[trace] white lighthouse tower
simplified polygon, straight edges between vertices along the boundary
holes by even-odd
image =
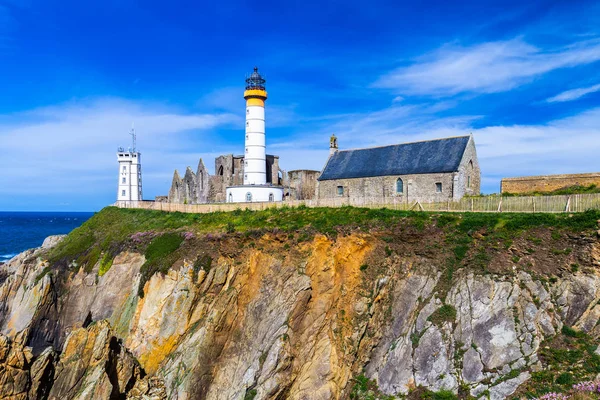
[[[136,135],[135,130],[132,126],[130,133],[132,137],[132,147],[125,151],[122,147],[118,149],[117,156],[119,165],[117,201],[121,202],[142,201],[142,183],[141,160],[141,153],[136,151]]]
[[[226,188],[226,196],[227,202],[263,202],[282,201],[284,188],[267,184],[266,167],[266,145],[265,122],[265,103],[267,95],[265,84],[266,80],[258,73],[258,68],[254,67],[254,71],[246,80],[246,85],[244,96],[246,103],[245,143],[244,164],[244,184],[240,186],[234,186]]]

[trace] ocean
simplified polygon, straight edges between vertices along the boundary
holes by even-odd
[[[41,246],[45,238],[51,235],[62,234],[68,233],[72,230],[80,225],[94,214],[91,212],[0,212],[0,262],[5,262],[19,253],[28,249]]]

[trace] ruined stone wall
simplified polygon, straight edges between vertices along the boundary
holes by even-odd
[[[501,193],[509,193],[518,194],[534,192],[548,192],[572,186],[586,186],[595,185],[600,186],[600,173],[585,173],[583,174],[567,174],[555,175],[535,176],[508,178],[503,178],[501,182]]]
[[[286,194],[288,194],[287,198],[291,200],[310,200],[316,198],[316,191],[317,179],[320,175],[320,171],[310,170],[296,170],[287,172]]]
[[[402,175],[386,176],[319,181],[317,191],[319,199],[342,197],[365,198],[384,198],[397,197],[400,201],[413,202],[417,201],[424,202],[441,202],[453,199],[454,173],[437,173],[438,174]],[[402,193],[396,193],[396,186],[398,178],[403,180],[403,189]],[[436,183],[442,183],[442,193],[436,192]],[[343,196],[338,196],[338,186],[343,186]]]
[[[231,180],[234,186],[239,185],[243,185],[244,181],[244,165],[245,165],[243,156],[233,156],[233,168]],[[228,185],[231,186],[233,185]]]
[[[232,186],[243,185],[244,179],[244,157],[231,154],[218,156],[215,160],[215,175],[210,175],[207,170],[201,158],[196,173],[193,172],[190,167],[187,167],[183,180],[177,171],[175,171],[169,194],[166,198],[166,202],[178,204],[197,204],[221,202],[225,202],[226,188]],[[279,169],[279,156],[267,155],[267,181],[276,185],[280,184],[278,175]]]
[[[266,175],[267,183],[271,183],[275,185],[280,185],[279,178],[279,157],[272,155],[266,155]]]

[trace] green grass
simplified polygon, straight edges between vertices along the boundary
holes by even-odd
[[[600,356],[594,353],[597,346],[597,340],[585,333],[564,325],[561,332],[541,343],[539,355],[544,367],[543,371],[532,372],[531,381],[526,384],[525,391],[537,397],[549,392],[555,392],[560,393],[569,391],[574,383],[595,379],[600,370]]]
[[[363,375],[359,375],[353,379],[354,383],[349,397],[353,400],[392,400],[396,397],[387,395],[381,393],[375,381],[369,379]]]
[[[142,266],[140,270],[141,276],[138,293],[143,298],[143,289],[146,282],[157,272],[166,273],[177,259],[174,256],[175,251],[179,248],[184,239],[182,235],[177,233],[167,233],[153,239],[148,246],[145,252],[146,261]]]
[[[257,393],[257,390],[255,389],[250,389],[246,391],[244,398],[244,400],[252,400],[256,397]]]
[[[454,323],[456,319],[456,314],[457,314],[456,310],[452,305],[444,304],[430,315],[428,319],[430,321],[437,326],[441,326],[443,323],[448,322]]]
[[[502,193],[502,196],[506,197],[521,196],[541,196],[564,195],[585,194],[589,194],[600,193],[600,187],[594,184],[592,184],[587,186],[575,185],[554,190],[553,191],[545,192],[534,191],[532,192],[515,194],[511,193]]]
[[[106,252],[103,257],[100,263],[100,265],[98,273],[99,276],[103,276],[105,273],[109,271],[113,263],[114,259],[114,258],[111,253],[107,252]]]
[[[35,277],[34,282],[34,286],[36,286],[40,281],[42,279],[47,275],[51,273],[51,269],[50,267],[46,267]]]
[[[421,399],[426,400],[458,400],[458,396],[451,391],[446,390],[442,390],[437,392],[426,390],[421,394]]]

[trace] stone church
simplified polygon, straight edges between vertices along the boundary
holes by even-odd
[[[478,195],[480,191],[480,170],[473,136],[455,137],[378,147],[338,151],[337,140],[333,135],[330,142],[330,156],[318,180],[317,195],[318,199],[339,198],[374,198],[387,199],[395,197],[399,201],[410,203],[418,202],[434,202],[457,201],[466,195]]]

